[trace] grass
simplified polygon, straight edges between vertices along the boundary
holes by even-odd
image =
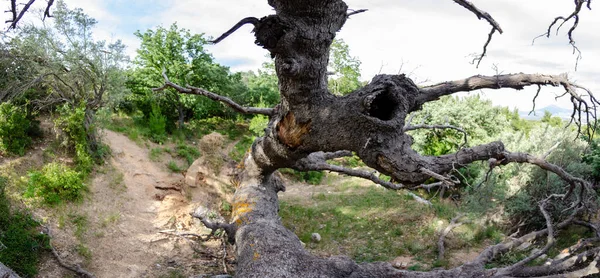
[[[177,156],[183,158],[187,162],[188,166],[189,167],[199,156],[200,158],[200,152],[197,147],[193,146],[189,146],[183,143],[179,143],[176,147],[175,149]]]
[[[280,215],[285,226],[294,232],[306,245],[308,249],[321,255],[347,255],[359,262],[390,261],[399,256],[413,256],[420,264],[417,268],[421,269],[433,265],[444,266],[446,262],[437,262],[437,242],[440,229],[446,226],[451,218],[455,216],[455,208],[453,204],[433,201],[434,206],[429,207],[419,204],[402,192],[392,191],[373,186],[361,186],[350,180],[335,186],[328,186],[328,193],[317,193],[307,200],[298,198],[283,199],[280,208]],[[502,237],[497,229],[482,227],[475,225],[466,225],[460,229],[456,228],[452,235],[452,243],[446,248],[451,251],[453,246],[469,246],[481,243],[487,238]],[[322,241],[314,244],[311,240],[311,233],[320,233]],[[479,242],[472,243],[476,236]]]
[[[164,150],[161,148],[152,148],[150,151],[149,156],[150,160],[156,162],[160,161],[160,159]]]
[[[177,164],[175,161],[169,161],[167,164],[168,169],[173,172],[175,173],[179,173],[183,171],[184,169],[178,165]]]
[[[34,277],[37,273],[37,267],[40,257],[49,247],[49,236],[38,232],[40,225],[28,212],[12,206],[4,190],[8,180],[0,176],[0,261],[15,271],[23,277]]]

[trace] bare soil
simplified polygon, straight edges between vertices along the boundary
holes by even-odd
[[[172,234],[179,233],[207,234],[207,230],[195,219],[188,214],[199,205],[211,207],[218,203],[218,195],[203,193],[203,188],[189,188],[183,185],[183,174],[169,172],[162,163],[149,161],[149,152],[121,134],[106,130],[104,134],[104,142],[110,146],[113,155],[101,173],[97,173],[89,185],[90,194],[83,203],[66,205],[48,217],[48,225],[51,231],[52,243],[64,260],[72,264],[79,264],[98,277],[159,277],[173,275],[187,275],[209,273],[223,273],[221,240],[213,240],[197,246],[198,252],[194,251],[189,240]],[[42,265],[38,277],[63,277],[71,274],[58,266],[55,260],[48,258]],[[77,217],[86,219],[82,233],[74,221]],[[155,187],[175,188],[178,190],[161,190]]]

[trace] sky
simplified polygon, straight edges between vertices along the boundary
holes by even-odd
[[[566,23],[558,34],[554,32],[550,38],[543,37],[532,43],[533,38],[545,32],[555,16],[566,16],[574,10],[573,0],[471,0],[477,7],[490,13],[502,27],[504,33],[495,35],[488,49],[488,54],[478,68],[471,64],[472,55],[480,53],[490,30],[490,25],[451,0],[345,0],[351,9],[368,9],[367,12],[352,16],[338,34],[350,47],[351,55],[356,56],[362,63],[361,67],[362,79],[367,81],[379,73],[392,74],[405,73],[421,86],[465,78],[476,74],[491,75],[498,73],[533,73],[556,74],[567,73],[571,80],[590,89],[600,97],[600,7],[590,10],[582,9],[580,22],[574,34],[575,42],[583,54],[575,70],[576,58],[565,34],[572,22]],[[203,33],[208,36],[217,37],[243,18],[248,16],[261,17],[275,13],[265,0],[97,0],[64,0],[70,8],[79,7],[99,21],[93,35],[98,39],[113,41],[120,38],[127,46],[129,55],[134,58],[139,41],[134,35],[135,30],[143,31],[160,25],[168,27],[176,21],[180,28],[190,29],[192,33]],[[229,67],[234,71],[257,70],[267,59],[267,51],[255,45],[250,26],[245,26],[223,41],[208,48],[218,62]],[[492,100],[494,104],[526,111],[531,109],[536,87],[520,91],[507,89],[480,91],[483,96]],[[571,108],[568,98],[555,100],[555,96],[563,93],[560,88],[545,87],[537,101],[537,107],[555,105],[566,108]],[[38,1],[41,7],[45,1]]]

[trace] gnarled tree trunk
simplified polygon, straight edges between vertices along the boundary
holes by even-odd
[[[268,114],[271,119],[263,137],[256,139],[249,155],[245,158],[243,171],[237,177],[231,225],[206,225],[212,228],[224,228],[236,244],[237,277],[504,277],[508,275],[575,275],[597,273],[598,250],[587,255],[588,263],[581,267],[581,256],[576,257],[546,268],[524,267],[526,263],[536,258],[537,254],[510,267],[486,269],[484,265],[498,255],[524,243],[548,236],[548,247],[553,241],[553,225],[547,218],[548,228],[488,248],[474,261],[453,269],[427,272],[414,272],[396,269],[387,263],[358,264],[346,257],[319,258],[306,251],[297,236],[283,226],[278,215],[279,206],[277,193],[286,189],[277,175],[277,169],[284,168],[336,170],[325,163],[326,156],[354,152],[369,166],[393,178],[394,183],[379,182],[389,188],[401,188],[422,183],[432,177],[448,183],[442,175],[458,167],[477,161],[488,160],[491,168],[508,163],[532,163],[557,174],[571,184],[571,189],[562,197],[566,199],[577,185],[583,194],[590,188],[587,182],[572,176],[556,166],[529,155],[508,152],[500,141],[459,150],[456,154],[440,156],[421,156],[411,148],[413,138],[404,131],[415,128],[407,124],[406,118],[409,113],[418,110],[425,103],[453,93],[485,88],[496,89],[507,87],[517,89],[532,85],[562,86],[571,97],[576,109],[589,113],[588,104],[595,109],[598,102],[590,93],[588,102],[575,92],[583,88],[568,81],[565,76],[521,74],[500,75],[491,77],[475,76],[467,79],[420,88],[404,75],[378,75],[366,86],[346,96],[335,96],[327,90],[327,69],[330,44],[349,16],[347,5],[341,0],[267,0],[276,13],[262,19],[246,18],[216,41],[221,40],[245,23],[255,24],[256,43],[269,51],[274,58],[282,102],[274,109],[244,108],[227,99],[201,89],[188,86],[182,87],[169,81],[166,75],[164,88],[171,87],[183,93],[203,95],[226,104],[243,113]],[[492,23],[494,30],[500,28],[490,15],[479,10],[467,1],[454,0]],[[577,203],[570,218],[556,225],[559,229],[570,225],[581,208]],[[370,173],[353,173],[358,176],[376,180]],[[545,204],[550,198],[539,206],[543,213]]]

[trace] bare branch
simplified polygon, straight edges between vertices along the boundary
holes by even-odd
[[[484,45],[482,53],[480,55],[473,59],[472,63],[478,62],[476,67],[480,67],[479,66],[482,60],[485,56],[487,52],[487,48],[489,45],[495,32],[497,31],[502,35],[503,31],[499,24],[495,20],[490,14],[477,8],[475,5],[468,1],[464,0],[452,0],[462,6],[473,13],[477,16],[479,20],[483,19],[487,21],[492,27],[487,40]]]
[[[54,0],[49,0],[46,8],[44,12],[44,16],[43,19],[44,21],[46,17],[52,17],[52,15],[50,15],[50,9],[54,2]]]
[[[247,24],[251,24],[255,27],[259,24],[260,20],[257,18],[253,17],[247,17],[243,19],[239,21],[239,22],[226,32],[216,39],[212,41],[209,43],[216,44],[223,40],[236,31],[244,25]]]
[[[191,216],[200,220],[207,228],[212,230],[209,237],[213,236],[216,231],[220,229],[224,230],[227,234],[228,240],[231,244],[235,243],[235,236],[237,229],[235,225],[211,220],[209,216],[210,212],[209,210],[201,207],[195,210],[195,211],[190,213]]]
[[[12,22],[8,29],[15,29],[17,24],[30,7],[35,1],[36,0],[30,0],[23,8],[17,17],[12,20],[13,21],[7,21],[7,23],[10,22]],[[15,1],[11,2],[11,9],[15,9],[12,13],[13,13],[13,16],[16,13],[16,6],[13,6],[14,2]]]
[[[437,100],[441,96],[453,94],[459,92],[465,92],[483,89],[493,89],[510,88],[520,90],[528,86],[551,86],[556,87],[560,86],[564,88],[565,94],[570,96],[574,111],[572,118],[581,132],[581,127],[587,123],[592,123],[597,120],[595,111],[600,103],[595,97],[590,90],[570,81],[566,74],[557,75],[527,74],[520,73],[518,74],[508,74],[492,76],[485,76],[477,75],[465,79],[440,83],[435,85],[424,87],[420,89],[421,93],[417,98],[415,109],[426,102]],[[594,135],[595,130],[595,125],[588,125],[587,130],[588,136]]]
[[[361,9],[357,10],[350,10],[352,11],[348,13],[347,16],[347,17],[368,11],[368,9]]]
[[[189,86],[183,87],[171,82],[168,78],[165,71],[163,71],[163,76],[165,80],[165,83],[162,87],[153,89],[153,91],[161,91],[167,88],[172,88],[181,93],[188,94],[205,96],[215,101],[221,102],[235,110],[241,113],[246,114],[260,114],[270,116],[273,114],[274,109],[270,108],[266,108],[244,107],[235,102],[229,98],[210,92],[200,88]]]
[[[438,245],[438,261],[439,261],[443,260],[445,251],[444,242],[447,235],[455,228],[463,224],[464,223],[459,220],[463,217],[463,214],[459,214],[451,220],[449,224],[440,234],[437,245]]]
[[[81,267],[80,265],[76,265],[72,266],[68,264],[61,258],[56,249],[55,249],[50,240],[49,245],[49,246],[53,255],[56,259],[60,266],[73,272],[77,274],[82,277],[91,278],[95,278],[95,276],[91,273],[82,268]],[[49,228],[47,227],[43,227],[47,235],[51,237],[51,232]]]
[[[376,171],[371,172],[367,171],[352,169],[326,163],[307,163],[302,160],[293,167],[293,169],[301,171],[328,171],[335,172],[343,174],[350,176],[358,177],[369,180],[386,188],[394,190],[405,189],[406,187],[402,184],[397,184],[387,181],[380,179],[376,174],[375,176]]]
[[[581,52],[576,45],[573,37],[573,33],[577,27],[579,23],[580,17],[580,12],[585,5],[591,11],[591,0],[574,0],[575,8],[573,12],[569,15],[565,17],[561,16],[556,17],[549,26],[546,32],[534,38],[532,44],[535,43],[535,40],[541,37],[545,37],[549,38],[553,27],[560,22],[556,30],[557,35],[562,26],[567,22],[573,19],[573,24],[569,30],[567,34],[568,34],[569,43],[573,49],[573,54],[577,53],[575,68],[577,70],[579,60],[581,59]]]

